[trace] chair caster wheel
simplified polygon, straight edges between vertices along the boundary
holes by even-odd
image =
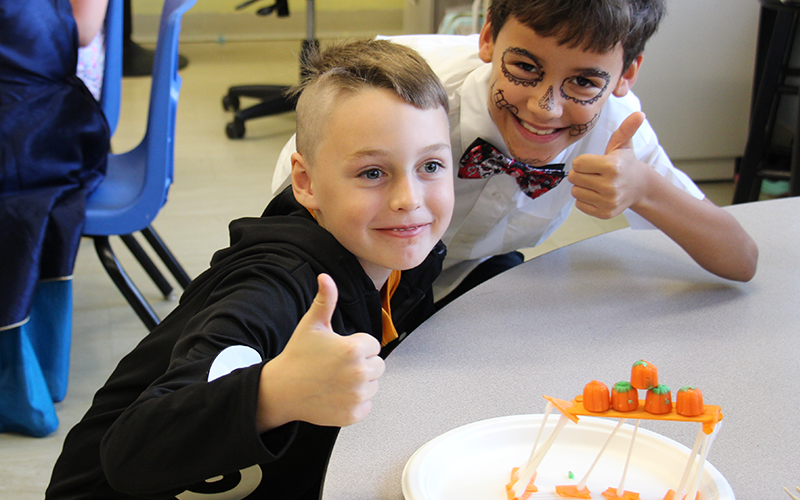
[[[245,133],[245,129],[244,124],[238,121],[234,121],[226,124],[226,132],[227,136],[231,139],[239,139],[244,137]]]
[[[222,105],[225,111],[239,111],[240,107],[240,101],[238,97],[229,94],[223,97],[222,101]]]

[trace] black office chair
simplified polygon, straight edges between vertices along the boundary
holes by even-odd
[[[280,85],[242,85],[231,87],[221,101],[225,111],[231,110],[235,111],[234,120],[226,125],[226,133],[229,138],[236,140],[245,136],[245,121],[255,118],[279,114],[294,110],[296,102],[285,95],[290,86]],[[310,51],[318,47],[318,42],[315,37],[314,0],[307,0],[306,38],[303,40],[300,57],[301,63]],[[276,0],[274,4],[255,11],[259,15],[269,15],[275,12],[279,18],[289,16],[289,10],[287,0]],[[240,97],[245,97],[258,99],[262,102],[245,109],[240,109]],[[260,0],[248,0],[236,7],[237,10],[242,9]]]

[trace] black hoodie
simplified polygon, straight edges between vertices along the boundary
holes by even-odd
[[[287,189],[270,203],[261,218],[238,219],[230,224],[231,246],[215,253],[209,269],[191,283],[182,296],[179,306],[121,362],[94,400],[85,417],[69,432],[46,494],[46,499],[201,498],[315,499],[321,496],[324,473],[339,428],[294,422],[260,435],[256,431],[255,417],[261,367],[281,352],[303,314],[308,310],[317,292],[317,274],[329,273],[338,287],[339,299],[330,324],[342,336],[364,331],[382,340],[381,296],[354,256],[314,220]],[[402,273],[400,284],[392,297],[391,310],[399,338],[382,349],[383,358],[409,333],[434,312],[430,285],[440,272],[445,248],[440,242],[419,267]],[[209,370],[217,355],[230,346],[246,346],[255,350],[263,361],[208,382]]]

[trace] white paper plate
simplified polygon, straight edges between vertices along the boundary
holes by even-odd
[[[520,466],[529,456],[544,415],[517,415],[484,420],[456,428],[430,441],[418,449],[405,465],[402,478],[402,490],[406,500],[507,500],[505,489],[512,467]],[[536,484],[539,489],[530,499],[562,498],[555,493],[555,485],[577,484],[583,477],[619,420],[580,416],[580,423],[567,422],[539,467]],[[661,500],[669,489],[678,489],[691,449],[675,441],[639,427],[624,485],[625,490],[638,492],[642,500]],[[586,484],[595,499],[603,500],[601,493],[610,487],[616,488],[620,482],[630,442],[633,426],[626,423],[618,431],[592,472]],[[698,490],[703,500],[734,500],[734,494],[728,482],[710,463],[706,462]],[[559,413],[554,411],[548,418],[540,442],[545,441],[559,419]],[[570,470],[575,479],[568,479]]]

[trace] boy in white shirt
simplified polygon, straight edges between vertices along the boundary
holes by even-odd
[[[490,149],[488,145],[472,149],[477,138],[489,143],[508,159],[497,157],[486,166],[462,165],[454,178],[456,198],[453,220],[443,239],[449,253],[434,289],[439,307],[481,282],[523,261],[519,249],[541,244],[567,217],[573,205],[589,215],[605,219],[624,213],[632,228],[657,227],[670,237],[706,270],[725,278],[747,282],[755,273],[758,252],[755,244],[731,215],[711,203],[688,177],[673,166],[643,114],[638,99],[630,92],[642,63],[644,46],[664,15],[664,0],[493,0],[480,36],[423,35],[392,38],[421,52],[443,82],[450,98],[450,123],[454,162]],[[273,181],[273,190],[285,185],[293,142],[289,142],[280,156]],[[519,184],[516,177],[533,167],[533,179]],[[502,174],[501,164],[510,167],[510,175]]]

